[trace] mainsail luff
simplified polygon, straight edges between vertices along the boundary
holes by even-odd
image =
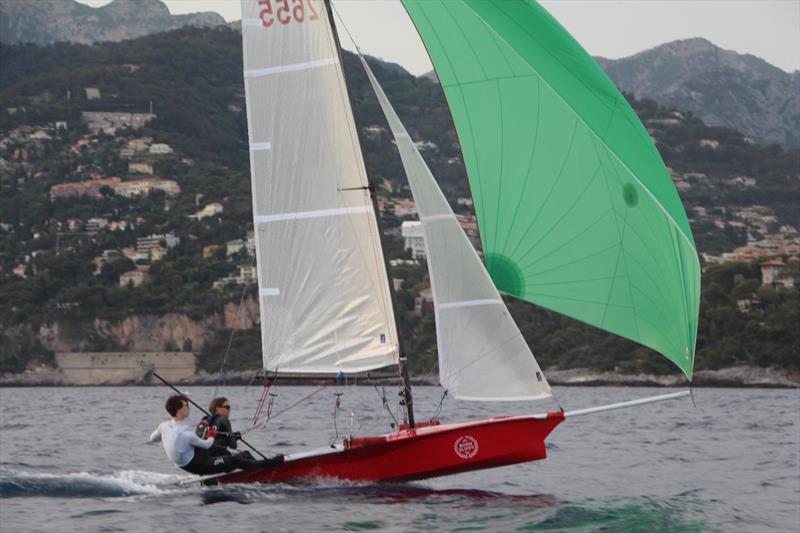
[[[399,374],[403,384],[403,403],[405,404],[408,427],[414,428],[416,424],[414,413],[413,393],[404,349],[404,340],[401,334],[397,335]],[[368,174],[366,174],[369,195],[372,202],[381,248],[385,248],[385,241],[381,227],[380,211],[374,184]],[[343,64],[340,40],[336,27],[332,5],[330,0],[324,0],[336,48],[340,63]],[[387,282],[394,318],[398,308],[393,284],[388,282],[388,275]],[[343,77],[351,108],[355,107],[346,77]],[[391,273],[389,262],[386,256],[382,254],[386,273]],[[361,135],[359,130],[357,134],[360,142]],[[363,146],[363,143],[359,142],[359,146]]]
[[[291,9],[275,3],[242,0],[242,31],[256,244],[264,367],[272,371],[318,373],[357,372],[398,364],[398,341],[387,276],[363,160],[328,13],[321,1],[307,0]]]

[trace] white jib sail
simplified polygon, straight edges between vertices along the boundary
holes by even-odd
[[[358,372],[398,363],[397,334],[379,235],[364,164],[338,52],[325,6],[321,0],[268,1],[242,0],[243,55],[255,227],[264,368],[285,372]]]
[[[440,379],[441,385],[457,398],[471,400],[518,400],[539,399],[551,396],[551,389],[480,259],[460,225],[429,169],[413,143],[363,57],[362,62],[394,136],[416,203],[422,224],[435,311]]]

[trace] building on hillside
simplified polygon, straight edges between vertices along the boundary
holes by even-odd
[[[152,138],[148,137],[137,138],[131,139],[127,141],[126,147],[131,149],[137,153],[144,152],[148,151],[149,147],[152,142]]]
[[[151,262],[159,261],[165,257],[168,253],[168,249],[160,245],[156,245],[150,249],[149,254],[149,258]]]
[[[756,187],[758,181],[754,178],[746,176],[738,176],[732,179],[733,184],[749,188]]]
[[[371,125],[362,128],[362,132],[366,138],[373,139],[380,138],[386,131],[385,127],[378,125]]]
[[[413,258],[414,259],[426,258],[424,237],[422,223],[419,221],[403,221],[401,227],[401,233],[404,240],[404,248],[410,250]]]
[[[421,316],[425,313],[434,311],[434,305],[432,291],[429,287],[420,291],[419,293],[415,298],[415,306],[412,315]]]
[[[120,275],[119,282],[120,287],[137,287],[149,280],[149,273],[145,267],[140,267],[135,270],[126,272]]]
[[[85,230],[91,233],[95,233],[109,226],[109,221],[104,218],[91,218],[87,220],[85,226]]]
[[[416,148],[420,151],[433,151],[438,150],[438,145],[430,141],[424,140],[420,140],[422,141],[417,141],[413,143]]]
[[[149,148],[149,153],[155,155],[166,155],[171,154],[175,151],[167,144],[161,143],[153,143]]]
[[[726,262],[745,262],[769,255],[764,249],[751,244],[746,246],[737,248],[732,252],[722,254],[722,259]]]
[[[755,297],[739,299],[736,302],[738,311],[742,314],[749,314],[753,306],[760,303],[758,298],[754,296]]]
[[[169,196],[173,196],[179,194],[181,190],[178,184],[173,180],[167,180],[159,178],[141,178],[122,182],[114,188],[116,194],[128,198],[136,196],[147,195],[154,190],[162,190]]]
[[[796,279],[793,276],[787,273],[785,269],[786,265],[781,258],[775,258],[761,263],[762,285],[777,288],[794,288]],[[797,260],[797,258],[790,258],[792,259]]]
[[[219,214],[223,213],[224,209],[222,203],[210,203],[203,207],[204,208],[191,215],[188,215],[188,218],[192,219],[199,220]]]
[[[256,246],[255,235],[253,231],[248,231],[245,238],[245,243],[247,254],[250,256],[254,256],[256,252]]]
[[[222,245],[218,244],[211,244],[203,247],[203,258],[207,259],[212,257],[217,250],[222,248]]]
[[[67,227],[69,231],[78,231],[83,228],[83,220],[76,218],[67,218],[66,223]]]
[[[134,162],[133,161],[128,164],[128,172],[133,173],[147,174],[151,175],[155,172],[151,163],[142,161]]]
[[[472,242],[477,242],[478,236],[478,227],[475,215],[467,214],[457,214],[456,217],[459,224],[462,228],[468,237]]]
[[[459,197],[456,202],[457,204],[458,205],[471,207],[473,206],[473,202],[472,198],[466,197]]]
[[[697,172],[689,172],[691,173],[686,173],[683,175],[683,179],[693,181],[704,181],[708,180],[706,174]]]
[[[28,137],[31,140],[37,141],[52,140],[52,136],[45,131],[41,129],[30,134]]]
[[[700,147],[705,147],[710,148],[715,150],[720,146],[720,142],[716,140],[710,139],[703,139],[699,140],[699,142]]]
[[[112,231],[123,231],[133,226],[126,220],[122,220],[120,221],[113,221],[109,222],[108,230]]]
[[[180,243],[180,239],[170,232],[166,234],[154,234],[136,239],[136,253],[145,254],[149,256],[151,250],[156,247],[161,246],[162,241],[169,250],[175,247]]]
[[[58,184],[51,187],[49,193],[51,200],[58,198],[64,198],[78,196],[88,196],[96,198],[102,197],[101,189],[108,187],[113,190],[121,183],[121,179],[117,177],[102,179],[96,179]]]
[[[231,256],[246,250],[246,245],[244,239],[237,239],[226,242],[226,256],[230,257]]]
[[[240,266],[238,274],[234,274],[221,278],[218,280],[213,282],[213,288],[218,289],[230,284],[244,285],[255,284],[257,283],[257,272],[255,266]]]
[[[101,256],[100,256],[92,258],[95,266],[95,269],[93,273],[94,275],[98,275],[102,272],[102,268],[107,264],[107,260],[103,257]]]
[[[406,198],[398,198],[393,200],[394,207],[393,210],[394,214],[399,217],[402,217],[410,215],[415,215],[418,213],[414,199]]]
[[[140,129],[157,115],[148,113],[138,113],[120,112],[102,111],[98,112],[92,111],[83,111],[81,114],[89,129],[94,135],[101,131],[113,136],[118,128],[127,127],[134,129]]]

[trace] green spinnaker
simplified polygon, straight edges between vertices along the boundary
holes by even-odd
[[[654,143],[628,103],[587,52],[537,3],[524,0],[402,0],[428,51],[449,104],[461,145],[472,192],[487,269],[499,290],[640,343],[667,356],[691,379],[699,311],[700,269],[694,241],[681,201]]]

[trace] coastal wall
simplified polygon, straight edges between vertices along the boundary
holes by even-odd
[[[195,355],[190,352],[120,352],[98,353],[61,353],[54,354],[64,383],[75,385],[100,385],[145,383],[150,373],[154,370],[166,380],[178,382],[189,380],[195,377]]]

